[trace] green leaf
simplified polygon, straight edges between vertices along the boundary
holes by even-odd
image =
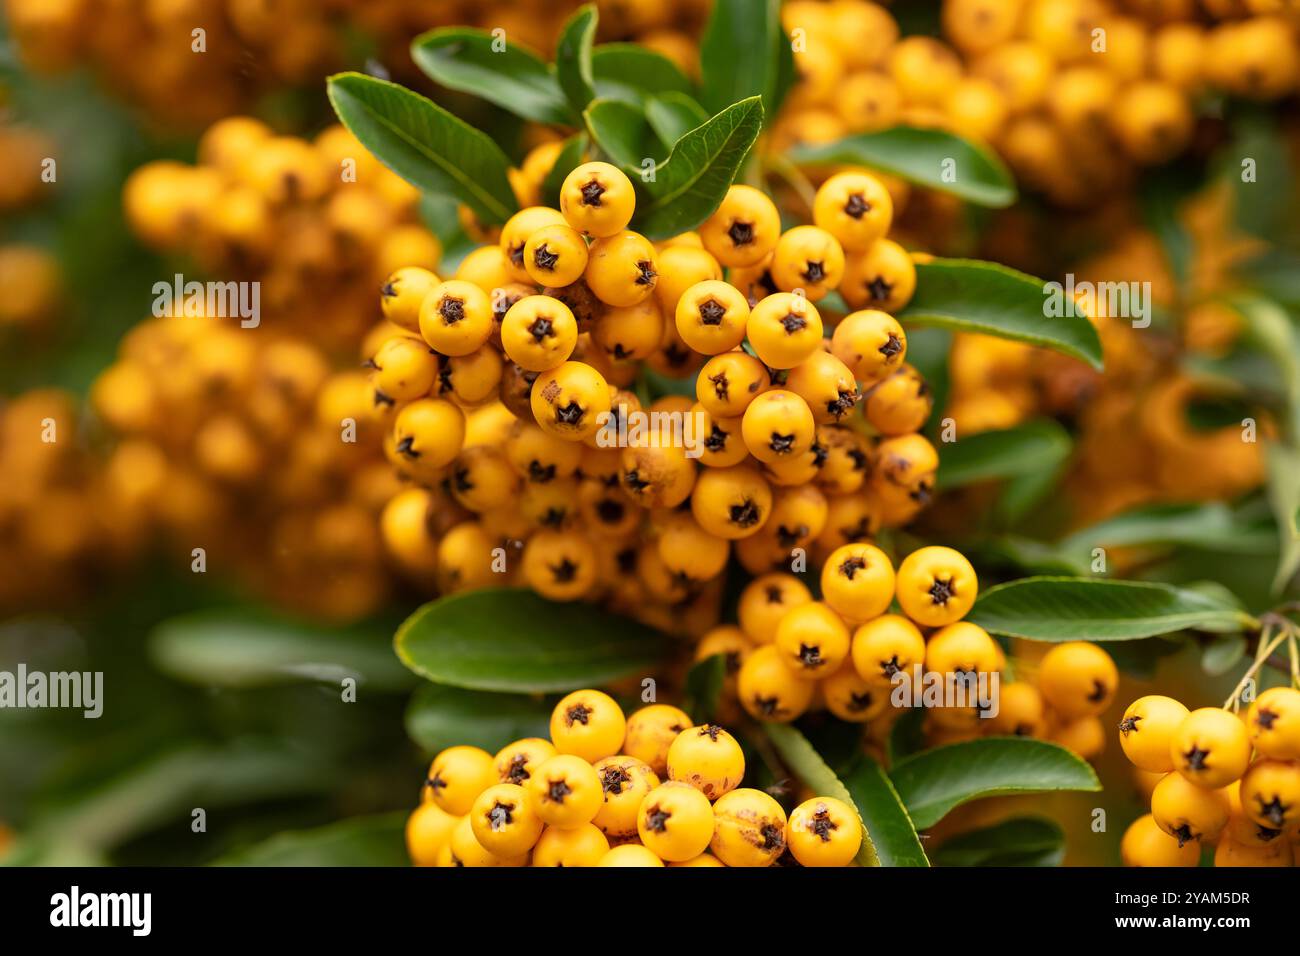
[[[48,835],[37,840],[23,833],[4,851],[0,851],[0,867],[106,867],[111,865],[111,861],[103,851],[60,838],[56,835]]]
[[[995,505],[997,516],[1004,526],[1016,525],[1028,513],[1054,490],[1069,463],[1064,460],[1051,470],[1013,476],[1002,488]]]
[[[778,92],[782,76],[781,45],[790,46],[780,22],[780,0],[714,0],[711,14],[700,43],[701,87],[701,103],[714,113],[738,101],[754,96],[761,96],[767,117],[775,118]]]
[[[1201,658],[1201,668],[1207,674],[1213,676],[1221,676],[1234,668],[1244,658],[1247,648],[1247,642],[1243,634],[1225,634],[1216,636],[1203,647]]]
[[[290,867],[393,867],[409,865],[404,842],[405,822],[408,814],[404,811],[361,817],[354,817],[314,829],[283,832],[252,846],[228,854],[213,862],[217,866]]]
[[[411,45],[411,57],[423,72],[442,86],[480,97],[524,119],[551,125],[577,125],[577,112],[572,108],[552,71],[542,59],[525,47],[506,42],[499,51],[492,48],[503,45],[489,33],[469,28],[451,27],[432,30],[415,38]]]
[[[674,92],[688,95],[692,94],[692,84],[675,64],[662,55],[634,43],[611,43],[596,46],[592,52],[592,67],[596,97],[618,99],[640,107],[649,96]]]
[[[1169,546],[1201,548],[1230,553],[1259,553],[1268,551],[1276,545],[1270,534],[1261,534],[1257,528],[1242,522],[1231,509],[1219,501],[1195,504],[1160,504],[1136,508],[1073,532],[1059,542],[1058,549],[1082,560],[1086,560],[1094,548]]]
[[[445,274],[452,274],[467,255],[480,245],[467,234],[458,214],[459,202],[450,194],[439,194],[424,192],[420,198],[418,207],[421,223],[437,237],[442,247],[440,264]]]
[[[877,762],[865,755],[846,776],[844,782],[863,821],[865,829],[870,833],[881,866],[928,867],[929,862],[908,812],[889,778]]]
[[[640,108],[619,100],[607,99],[597,99],[584,111],[584,118],[592,139],[611,159],[614,163],[635,175],[639,174],[643,160],[656,157],[656,150],[651,147],[653,132]]]
[[[761,130],[763,111],[759,97],[752,97],[727,108],[699,127],[688,132],[675,143],[667,159],[656,168],[654,182],[645,183],[639,175],[633,179],[639,195],[633,228],[653,240],[665,239],[697,227],[717,209]]]
[[[1257,291],[1293,310],[1300,310],[1300,258],[1294,250],[1272,247],[1268,247],[1234,265],[1233,274],[1246,287]]]
[[[794,59],[792,39],[782,29],[781,42],[778,42],[776,70],[773,81],[773,89],[770,99],[765,100],[765,109],[771,110],[766,114],[774,120],[777,114],[797,80],[797,73]]]
[[[1054,420],[1042,419],[1004,430],[982,432],[944,445],[937,476],[938,487],[945,490],[984,481],[1054,471],[1070,454],[1073,445],[1068,432]]]
[[[642,368],[638,376],[637,383],[637,388],[644,388],[651,401],[670,395],[689,397],[695,395],[695,386],[693,377],[674,378],[661,374],[647,366]]]
[[[1106,648],[1121,673],[1146,681],[1153,680],[1162,660],[1179,652],[1187,646],[1185,641],[1169,637],[1157,637],[1138,641],[1111,642]]]
[[[684,683],[682,707],[697,724],[706,722],[716,717],[727,674],[727,662],[725,654],[717,654],[694,663],[688,672]]]
[[[942,866],[1059,866],[1065,856],[1065,835],[1058,824],[1045,818],[1027,817],[1007,820],[992,826],[954,836],[943,843],[934,853],[935,864]]]
[[[925,748],[924,714],[921,708],[910,708],[896,719],[890,730],[887,746],[887,758],[891,766],[903,758],[920,751]]]
[[[1285,390],[1285,420],[1291,444],[1300,446],[1300,339],[1293,321],[1286,311],[1272,301],[1254,295],[1239,295],[1230,300],[1230,304],[1240,311],[1245,320],[1248,331],[1248,340],[1268,356],[1276,366]]]
[[[1097,641],[1119,641],[1150,637],[1186,629],[1233,631],[1255,624],[1250,617],[1225,598],[1156,583],[1086,578],[1036,577],[1000,584],[980,594],[968,618],[990,632],[1005,636],[1052,642],[1080,640]]]
[[[191,743],[152,754],[121,769],[113,776],[80,790],[67,799],[45,803],[30,830],[37,842],[49,836],[90,849],[113,847],[130,838],[157,828],[163,821],[184,819],[195,805],[211,809],[324,792],[337,785],[324,764],[281,742],[247,738],[219,747]]]
[[[469,689],[522,693],[568,691],[629,676],[650,674],[671,650],[667,638],[644,625],[583,603],[553,603],[524,588],[495,588],[447,596],[421,607],[399,627],[395,639],[396,654],[409,669],[431,681]]]
[[[672,91],[647,98],[645,105],[645,116],[654,132],[663,143],[671,145],[688,132],[707,122],[709,118],[708,113],[688,94]]]
[[[1283,592],[1300,567],[1300,476],[1300,449],[1286,445],[1270,443],[1265,446],[1268,496],[1276,521],[1280,543],[1280,558],[1272,586],[1274,594]]]
[[[1078,558],[1076,554],[1066,552],[1054,545],[1016,534],[1004,534],[986,539],[980,539],[965,545],[964,551],[976,566],[982,567],[987,566],[999,568],[1006,566],[1031,573],[1064,576],[1083,576],[1089,574],[1089,562]]]
[[[818,795],[832,797],[856,807],[853,796],[799,730],[786,724],[764,723],[762,728],[786,767]],[[880,866],[881,861],[873,842],[874,838],[864,819],[862,846],[857,857],[859,863],[864,866]]]
[[[950,354],[952,346],[952,334],[947,329],[931,327],[916,327],[907,331],[907,360],[921,375],[927,384],[933,397],[933,407],[940,409],[947,408],[950,386]],[[942,416],[932,415],[926,432],[933,442],[939,442],[938,432],[942,427]],[[845,306],[845,312],[852,311]]]
[[[512,741],[527,737],[548,737],[552,703],[538,696],[469,691],[444,685],[426,683],[417,689],[408,706],[405,717],[406,732],[425,752],[432,753],[457,744],[473,745],[493,753]]]
[[[417,187],[428,192],[450,194],[464,202],[486,223],[502,223],[519,208],[507,175],[509,160],[493,140],[427,99],[396,84],[357,73],[345,73],[332,76],[328,82],[329,99],[343,124],[384,164]]]
[[[1141,177],[1135,191],[1140,211],[1147,227],[1159,241],[1166,260],[1178,287],[1185,288],[1195,251],[1193,239],[1185,224],[1181,211],[1191,197],[1205,187],[1202,171],[1191,163],[1175,163],[1162,166]]]
[[[999,208],[1011,205],[1017,198],[1012,175],[993,152],[948,131],[897,126],[880,132],[856,134],[833,143],[797,146],[789,153],[789,159],[799,165],[860,165],[894,175],[925,187],[953,194],[978,205]]]
[[[586,133],[578,133],[566,139],[551,169],[544,179],[541,191],[542,203],[553,208],[559,208],[559,197],[561,188],[566,177],[575,167],[581,164],[588,148],[589,139]]]
[[[1102,368],[1102,350],[1097,331],[1084,315],[1073,313],[1057,317],[1048,315],[1049,290],[1043,281],[1001,265],[976,260],[936,259],[930,263],[917,263],[917,287],[912,300],[898,315],[899,320],[915,325],[935,326],[1002,337],[1051,349],[1084,360],[1097,369]]]
[[[595,6],[589,3],[582,6],[567,21],[561,31],[556,50],[555,66],[557,82],[575,111],[582,111],[595,96],[592,60],[592,48],[598,17]]]
[[[156,667],[173,677],[207,687],[247,688],[301,682],[337,683],[346,678],[355,678],[362,687],[385,691],[401,691],[413,684],[394,656],[382,630],[373,627],[331,628],[241,608],[200,611],[162,621],[150,635],[149,652]]]
[[[1247,232],[1278,244],[1294,221],[1288,212],[1292,207],[1294,188],[1289,147],[1276,116],[1252,104],[1230,119],[1231,141],[1223,148],[1223,173],[1233,189],[1232,207],[1236,224]],[[1248,179],[1243,175],[1243,161],[1246,157],[1252,161],[1254,175]]]
[[[1055,744],[1029,738],[1000,737],[975,740],[930,749],[902,760],[893,767],[890,777],[916,825],[920,829],[931,827],[957,806],[978,798],[1016,793],[1067,790],[1097,791],[1101,785],[1089,764],[1070,751]]]

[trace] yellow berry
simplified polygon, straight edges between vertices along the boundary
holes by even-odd
[[[787,829],[790,850],[801,865],[808,867],[846,867],[858,853],[862,840],[862,828],[856,809],[841,801],[830,797],[816,797],[800,804],[790,813]]]
[[[626,722],[620,706],[608,695],[596,690],[580,690],[564,696],[553,710],[550,723],[551,739],[559,753],[576,755],[590,762],[618,753],[624,742],[626,731]]]

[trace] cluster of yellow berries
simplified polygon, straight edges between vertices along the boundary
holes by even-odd
[[[1100,754],[1106,736],[1098,716],[1108,707],[1119,684],[1118,670],[1107,653],[1092,643],[1074,642],[1054,646],[1039,663],[1036,683],[1020,679],[992,689],[987,678],[1008,668],[1004,650],[982,627],[964,620],[978,593],[977,573],[965,557],[949,547],[929,546],[910,553],[895,570],[887,554],[873,544],[858,542],[836,548],[821,567],[819,601],[797,576],[782,571],[759,575],[742,590],[738,606],[738,625],[722,625],[709,630],[695,646],[696,661],[724,654],[728,673],[727,690],[753,719],[771,722],[789,722],[820,708],[847,722],[867,724],[867,744],[879,744],[908,706],[919,706],[925,674],[967,676],[972,680],[963,702],[950,700],[926,707],[923,728],[929,745],[955,743],[986,735],[1034,736],[1056,742],[1091,760]],[[902,683],[912,688],[902,707],[892,697]],[[977,687],[985,688],[989,699],[977,699]],[[895,601],[901,613],[889,611]]]
[[[737,609],[738,625],[724,625],[705,634],[696,647],[697,660],[724,653],[732,679],[727,684],[749,716],[763,721],[788,723],[818,705],[843,720],[862,724],[880,718],[889,724],[898,715],[889,698],[899,682],[912,683],[923,672],[984,674],[1000,670],[1006,664],[999,644],[981,628],[963,620],[979,592],[976,572],[964,556],[951,548],[932,546],[914,551],[895,568],[887,555],[872,543],[856,542],[839,546],[821,566],[819,601],[793,573],[773,572],[754,578],[742,591]],[[979,729],[977,707],[931,708],[927,713],[937,734]],[[896,599],[901,614],[888,611]]]
[[[5,0],[4,10],[11,33],[26,67],[41,72],[61,72],[89,64],[113,93],[144,109],[154,121],[170,127],[192,127],[234,113],[271,87],[316,82],[331,66],[340,63],[344,38],[340,28],[341,14],[363,5],[350,1],[265,3],[258,0],[186,0],[140,3],[129,0]]]
[[[967,113],[989,123],[986,139],[995,142],[1023,182],[1069,204],[1087,204],[1099,193],[1131,184],[1132,166],[1164,163],[1189,147],[1195,124],[1194,99],[1211,91],[1258,99],[1276,100],[1294,91],[1299,78],[1295,24],[1259,6],[1250,16],[1228,4],[1208,4],[1210,15],[1228,18],[1208,27],[1193,2],[1146,4],[1139,15],[1102,0],[946,0],[943,21],[947,36],[969,60],[972,80],[991,84],[968,89]]]
[[[24,242],[7,242],[0,245],[0,335],[7,329],[27,329],[47,327],[60,306],[62,280],[60,267],[55,257],[42,247]],[[55,145],[39,130],[10,123],[0,117],[0,216],[18,213],[51,197],[56,184],[41,179],[47,163],[56,157]]]
[[[503,31],[512,43],[549,51],[565,20],[579,5],[578,0],[531,0],[527,3],[397,0],[189,0],[4,0],[4,14],[25,66],[40,72],[63,72],[78,66],[90,66],[112,93],[144,110],[152,121],[167,127],[192,128],[247,109],[259,95],[278,88],[318,84],[328,72],[345,66],[361,38],[375,47],[374,53],[395,75],[415,74],[406,48],[423,31],[442,26],[474,26]],[[650,6],[618,0],[599,0],[601,39],[635,40],[693,71],[696,59],[695,35],[707,11],[706,0],[680,0]]]
[[[1215,866],[1300,866],[1300,689],[1276,687],[1261,692],[1243,715],[1212,706],[1191,710],[1171,697],[1154,695],[1139,698],[1128,707],[1118,728],[1125,756],[1140,770],[1159,776],[1151,793],[1151,812],[1135,821],[1124,834],[1121,850],[1126,866],[1198,866],[1202,848],[1213,845]]]
[[[105,470],[91,443],[75,397],[57,389],[36,389],[0,401],[0,472],[6,477],[0,484],[0,608],[8,612],[56,606],[82,586],[100,584],[104,574],[139,551],[143,542],[139,524],[127,510],[133,476],[118,469]]]
[[[811,797],[788,814],[768,792],[742,787],[746,758],[734,736],[716,724],[694,725],[687,713],[671,705],[651,704],[625,717],[616,700],[598,690],[579,690],[558,702],[550,719],[550,740],[528,737],[503,747],[495,756],[475,746],[452,746],[435,756],[422,789],[422,803],[408,819],[405,839],[415,865],[481,867],[664,867],[763,867],[791,862],[810,867],[850,866],[860,848],[863,831],[856,809],[833,797]]]
[[[211,125],[199,139],[197,165],[158,160],[138,168],[125,184],[123,200],[127,219],[136,235],[152,248],[189,257],[205,277],[259,283],[260,308],[276,331],[297,331],[331,353],[355,349],[376,313],[372,290],[400,264],[436,268],[442,252],[438,240],[418,222],[419,191],[383,166],[342,126],[330,126],[312,140],[277,134],[261,120],[234,116]]]
[[[775,128],[777,144],[831,142],[849,133],[881,130],[899,123],[945,128],[995,146],[1015,170],[1020,181],[1065,204],[1082,205],[1132,182],[1133,166],[1164,162],[1188,147],[1195,126],[1193,99],[1209,91],[1271,101],[1295,92],[1300,75],[1295,19],[1277,3],[1196,2],[1183,0],[1135,5],[1099,0],[944,0],[941,17],[946,42],[927,36],[899,37],[898,25],[886,7],[858,0],[800,1],[783,5],[783,23],[794,40],[798,80]]]
[[[401,262],[438,266],[439,242],[415,220],[416,191],[375,161],[341,126],[328,129],[312,142],[276,135],[257,119],[231,118],[213,125],[200,140],[198,166],[158,161],[135,171],[123,192],[127,217],[139,237],[162,251],[188,253],[205,275],[258,288],[257,314],[222,315],[213,305],[251,304],[246,294],[214,301],[203,291],[163,305],[124,337],[116,360],[98,376],[89,393],[95,417],[82,427],[72,398],[40,391],[11,401],[1,455],[15,475],[3,511],[4,566],[48,568],[50,580],[69,580],[56,572],[105,568],[155,542],[177,549],[199,570],[224,569],[280,604],[328,618],[352,618],[375,610],[391,591],[391,574],[379,532],[379,512],[401,487],[382,453],[382,433],[366,371],[355,366],[367,329],[378,316],[372,289]],[[25,246],[0,246],[0,324],[29,325],[43,320],[58,301],[58,273],[47,254]],[[14,152],[27,178],[39,173],[42,143]],[[22,513],[45,515],[41,522],[19,520]]]
[[[1034,665],[1024,656],[1018,656],[1016,662],[1025,677],[1000,686],[999,712],[988,721],[990,733],[1041,738],[1068,748],[1086,760],[1095,760],[1102,754],[1108,736],[1100,717],[1113,703],[1120,677],[1116,663],[1101,646],[1089,642],[1065,642],[1050,647]]]
[[[188,314],[150,318],[134,327],[120,343],[118,358],[94,381],[90,398],[100,420],[118,439],[102,467],[130,487],[122,509],[188,557],[193,548],[203,548],[203,570],[232,575],[282,604],[329,618],[352,618],[375,610],[390,590],[378,528],[378,512],[399,487],[381,452],[381,427],[375,422],[365,373],[358,369],[333,372],[327,355],[304,339],[267,330],[246,330],[230,319]]]
[[[56,258],[43,248],[25,243],[0,244],[0,334],[6,329],[39,329],[49,326],[60,309],[63,298],[62,271]]]
[[[775,204],[756,188],[735,185],[700,230],[656,244],[628,228],[636,205],[632,182],[615,166],[594,161],[574,168],[563,182],[558,209],[529,205],[504,224],[497,242],[475,249],[448,280],[423,267],[400,268],[383,284],[382,307],[389,324],[368,339],[375,405],[391,424],[384,448],[397,469],[416,486],[396,497],[384,522],[385,540],[412,574],[450,592],[513,579],[517,564],[524,582],[550,599],[601,598],[670,630],[702,631],[674,619],[696,605],[705,627],[715,618],[722,573],[732,552],[752,574],[789,566],[799,552],[823,553],[909,520],[928,502],[938,461],[934,447],[918,432],[931,412],[932,397],[922,377],[905,362],[906,334],[892,315],[912,296],[917,274],[910,255],[885,236],[891,222],[890,194],[863,170],[842,170],[817,190],[813,224],[783,230]],[[694,396],[668,395],[644,406],[635,384],[646,367],[666,379],[695,378]],[[816,304],[834,289],[854,311],[836,322]],[[425,515],[449,512],[463,519],[438,539]],[[529,159],[515,185],[523,194],[548,168]]]
[[[1217,298],[1235,286],[1232,265],[1260,250],[1260,243],[1240,237],[1233,227],[1227,190],[1215,188],[1187,203],[1179,218],[1193,238],[1194,257],[1188,273],[1197,280],[1181,299],[1172,291],[1175,284],[1159,241],[1150,232],[1135,230],[1119,238],[1114,249],[1075,270],[1088,281],[1151,282],[1152,299],[1177,318],[1177,336],[1132,329],[1125,320],[1111,323],[1111,334],[1102,336],[1107,349],[1105,376],[1080,378],[1087,401],[1079,402],[1079,465],[1069,487],[1086,520],[1099,520],[1124,509],[1156,501],[1233,500],[1259,487],[1265,480],[1264,440],[1277,432],[1277,423],[1267,408],[1250,406],[1248,413],[1256,424],[1255,440],[1248,440],[1240,420],[1215,427],[1193,423],[1189,413],[1199,403],[1226,398],[1222,383],[1191,371],[1198,358],[1225,355],[1247,327],[1242,314]]]
[[[57,154],[54,142],[41,130],[0,118],[0,213],[12,213],[41,202],[50,194],[46,191],[54,184],[42,181],[43,164],[48,159],[55,159]]]
[[[1223,383],[1188,371],[1197,359],[1227,355],[1247,328],[1243,315],[1218,298],[1234,287],[1233,266],[1264,248],[1260,242],[1242,235],[1233,227],[1227,183],[1198,193],[1178,208],[1178,221],[1192,237],[1191,285],[1181,296],[1158,237],[1136,221],[1139,213],[1126,207],[1092,226],[1105,231],[1107,249],[1071,267],[1077,285],[1144,284],[1152,308],[1166,311],[1175,321],[1172,328],[1134,328],[1132,317],[1107,315],[1106,303],[1094,299],[1087,314],[1100,335],[1106,372],[1096,372],[1077,359],[1012,341],[965,334],[955,335],[949,357],[948,402],[942,415],[953,420],[958,438],[991,429],[1011,428],[1040,414],[1074,419],[1077,452],[1064,486],[1077,525],[1087,525],[1141,504],[1235,499],[1259,487],[1265,479],[1264,440],[1278,429],[1268,409],[1251,407],[1259,441],[1246,441],[1240,421],[1213,427],[1193,422],[1189,413],[1200,403],[1225,398]],[[1122,559],[1110,569],[1123,573]]]

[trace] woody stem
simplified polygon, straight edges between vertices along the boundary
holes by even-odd
[[[1241,692],[1249,682],[1266,662],[1269,656],[1285,640],[1290,636],[1290,630],[1282,629],[1274,636],[1272,632],[1273,622],[1266,622],[1260,638],[1260,649],[1257,653],[1255,661],[1243,676],[1223,705],[1223,709],[1237,710]]]

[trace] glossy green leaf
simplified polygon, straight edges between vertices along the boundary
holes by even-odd
[[[597,685],[626,676],[650,675],[672,649],[667,638],[653,629],[585,603],[551,603],[527,588],[494,588],[447,596],[422,606],[401,625],[395,637],[396,654],[409,669],[433,682],[470,689],[522,693],[565,691]]]
[[[1059,866],[1064,859],[1065,849],[1065,834],[1058,824],[1045,818],[1026,817],[1007,820],[985,828],[960,834],[945,841],[933,854],[937,866]]]
[[[688,672],[684,683],[682,707],[698,725],[716,718],[727,674],[727,659],[725,654],[717,654],[694,663]]]
[[[945,490],[985,481],[1053,471],[1069,456],[1072,446],[1071,438],[1064,428],[1053,420],[1043,419],[1003,430],[981,432],[943,445],[937,477],[938,488]]]
[[[993,335],[1047,348],[1082,359],[1098,369],[1102,367],[1102,351],[1099,337],[1091,322],[1083,314],[1050,315],[1048,287],[1043,281],[1001,265],[977,260],[937,259],[916,265],[917,287],[913,298],[897,317],[905,323]]]
[[[584,118],[592,139],[610,158],[616,164],[635,176],[646,159],[654,159],[658,148],[653,145],[653,133],[641,109],[623,101],[610,99],[597,99],[584,111]]]
[[[598,19],[596,8],[593,4],[585,4],[572,15],[562,28],[556,49],[555,66],[557,80],[569,103],[577,111],[583,111],[595,96],[592,60],[592,47]]]
[[[502,223],[519,208],[507,175],[509,160],[493,140],[422,96],[395,84],[357,73],[345,73],[332,76],[328,83],[329,98],[341,121],[379,160],[410,183],[428,192],[449,194],[466,203],[486,223]]]
[[[510,742],[526,737],[547,737],[549,733],[549,717],[554,703],[539,695],[507,694],[465,690],[444,685],[426,683],[417,689],[408,706],[405,717],[407,733],[425,752],[432,753],[453,745],[464,744],[495,752]]]
[[[978,798],[1026,792],[1069,790],[1095,791],[1102,787],[1090,765],[1064,747],[1036,739],[1007,737],[979,739],[930,749],[899,761],[892,769],[890,776],[915,825],[921,829],[931,827],[957,806]]]
[[[798,146],[789,153],[789,159],[799,165],[859,165],[891,174],[925,187],[953,194],[978,205],[999,208],[1011,205],[1016,199],[1016,189],[1010,172],[993,152],[947,131],[903,126],[898,126],[878,132],[857,134],[832,143]]]
[[[647,98],[645,105],[645,116],[651,127],[662,143],[671,145],[688,132],[707,122],[709,117],[706,111],[688,94],[670,91],[665,93]]]
[[[716,113],[729,105],[752,96],[761,96],[767,116],[774,117],[782,74],[780,46],[790,46],[780,22],[780,0],[714,0],[710,16],[700,43],[701,101],[705,108]]]
[[[588,149],[589,139],[586,133],[578,133],[566,139],[551,169],[544,179],[541,190],[542,203],[553,208],[559,208],[559,194],[565,179],[572,170],[582,163]]]
[[[1280,545],[1280,556],[1272,587],[1274,593],[1281,593],[1300,569],[1300,448],[1270,442],[1265,449],[1268,480],[1268,497],[1275,517]]]
[[[1234,631],[1254,624],[1251,618],[1227,599],[1165,584],[1092,578],[1034,577],[1001,584],[981,593],[967,619],[998,635],[1053,642],[1080,640],[1097,641],[1120,641],[1150,637],[1186,629]]]
[[[799,730],[786,724],[765,723],[762,727],[784,765],[800,780],[817,794],[835,798],[855,807],[854,797]],[[857,859],[863,866],[879,866],[882,862],[873,843],[874,835],[866,826],[864,817],[864,830],[862,846]]]
[[[434,81],[448,88],[478,96],[526,120],[553,125],[576,125],[578,118],[550,67],[536,54],[524,47],[499,40],[484,31],[458,27],[434,29],[415,38],[411,45],[411,56],[418,67]]]
[[[372,627],[333,628],[240,608],[196,612],[164,621],[150,635],[149,649],[152,660],[163,672],[187,682],[210,687],[252,687],[301,682],[337,684],[348,677],[356,679],[360,687],[386,691],[407,690],[414,683],[393,656],[390,644],[382,630]]]
[[[865,755],[845,777],[844,782],[872,840],[881,866],[927,867],[929,862],[910,816],[893,784],[879,763]]]
[[[213,862],[218,866],[286,867],[395,867],[409,865],[404,839],[405,822],[408,814],[404,811],[363,817],[354,817],[314,829],[282,832],[255,845],[230,853]]]
[[[695,228],[717,209],[761,130],[763,111],[759,97],[752,97],[725,109],[697,128],[688,132],[674,144],[667,159],[654,170],[654,180],[647,183],[640,175],[632,178],[639,194],[632,227],[653,240],[664,239]]]
[[[674,63],[662,55],[634,43],[610,43],[596,46],[592,52],[592,68],[596,97],[621,100],[636,106],[643,106],[648,97],[672,92],[690,95],[693,89],[690,81]]]

